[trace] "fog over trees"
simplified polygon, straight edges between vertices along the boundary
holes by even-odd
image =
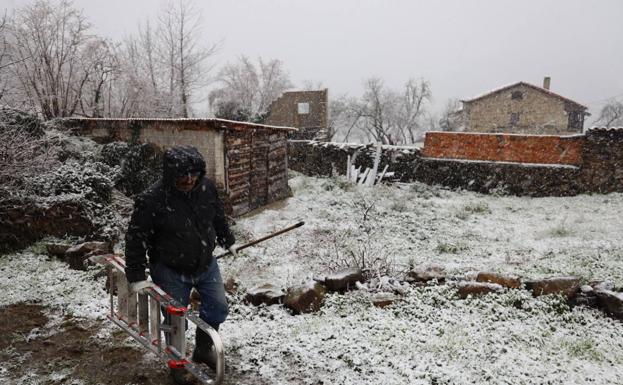
[[[601,125],[608,127],[613,126],[623,126],[623,102],[616,99],[611,99],[603,106],[601,110],[598,118],[595,123]]]
[[[262,122],[272,101],[276,100],[285,90],[294,87],[282,62],[276,59],[266,60],[259,57],[256,64],[249,58],[241,55],[235,63],[228,63],[219,71],[217,79],[217,86],[209,95],[210,105],[216,117],[235,120]]]
[[[267,115],[270,104],[286,90],[298,87],[292,83],[286,64],[275,58],[251,58],[242,53],[235,61],[216,67],[215,55],[224,42],[215,41],[209,42],[201,38],[203,18],[192,1],[171,0],[162,7],[154,19],[138,21],[136,30],[118,42],[96,34],[93,27],[83,13],[68,0],[36,0],[5,14],[0,23],[0,104],[38,113],[45,119],[74,116],[99,117],[197,117],[211,110],[211,115],[222,118],[247,121],[262,122]],[[371,77],[363,81],[364,91],[361,96],[339,95],[330,100],[332,141],[372,141],[387,144],[411,144],[420,140],[426,130],[435,129],[454,130],[456,125],[445,110],[442,119],[431,115],[432,88],[426,79],[408,79],[400,90],[387,87],[382,77]],[[314,82],[307,82],[298,89],[308,89]]]

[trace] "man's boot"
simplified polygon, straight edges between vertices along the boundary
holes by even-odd
[[[194,381],[194,378],[190,372],[183,368],[170,368],[170,374],[175,384],[180,385],[194,385],[198,384]]]
[[[213,348],[213,342],[209,335],[201,329],[197,328],[196,333],[196,345],[192,357],[193,362],[204,363],[213,370],[217,369],[216,368],[217,358],[216,352]],[[218,326],[214,329],[218,330]]]

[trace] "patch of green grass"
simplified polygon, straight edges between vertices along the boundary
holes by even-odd
[[[463,210],[467,211],[467,212],[476,214],[477,213],[491,213],[491,210],[486,202],[470,202],[463,207]]]
[[[592,361],[600,362],[604,360],[604,355],[598,348],[593,340],[589,338],[581,338],[574,341],[563,340],[561,344],[563,349],[567,351],[570,356],[578,358],[586,359]]]
[[[555,226],[548,231],[548,234],[553,237],[565,237],[571,235],[571,231],[568,226],[567,227],[564,221],[559,224]]]
[[[440,242],[436,247],[435,249],[438,253],[442,253],[457,254],[468,249],[468,246],[462,243],[451,244],[451,243]]]
[[[47,252],[46,243],[50,242],[49,238],[48,240],[42,240],[35,243],[27,247],[24,251],[34,254],[47,254]]]
[[[406,211],[407,209],[407,205],[405,201],[401,200],[397,201],[393,201],[390,206],[390,209],[394,211],[401,212]]]
[[[473,214],[490,214],[491,210],[486,202],[471,202],[466,204],[462,207],[456,211],[455,216],[461,220],[465,220],[469,218]]]

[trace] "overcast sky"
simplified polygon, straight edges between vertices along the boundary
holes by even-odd
[[[282,59],[297,87],[307,80],[322,83],[333,96],[346,93],[356,96],[361,94],[363,80],[372,76],[382,77],[390,87],[399,88],[411,77],[430,80],[437,110],[441,108],[448,98],[465,99],[520,80],[542,86],[543,76],[551,76],[551,90],[591,107],[592,121],[603,103],[610,97],[623,98],[623,0],[426,0],[203,0],[195,2],[201,10],[206,42],[223,42],[216,58],[217,65],[232,61],[239,55]],[[156,0],[75,0],[74,4],[83,10],[98,34],[117,39],[135,32],[137,23],[155,17],[163,2]],[[25,0],[0,0],[9,10],[29,2]]]

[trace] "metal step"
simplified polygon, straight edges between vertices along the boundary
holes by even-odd
[[[223,345],[218,332],[200,318],[198,314],[181,305],[159,287],[155,286],[146,289],[141,293],[132,293],[129,289],[125,273],[125,261],[121,256],[112,254],[91,257],[90,261],[105,265],[108,270],[110,286],[110,312],[108,318],[138,342],[142,346],[164,361],[171,368],[184,368],[192,374],[203,384],[218,385],[222,384],[224,373],[224,352]],[[213,342],[217,359],[215,372],[207,369],[203,365],[194,363],[190,357],[186,355],[186,321],[193,323],[209,335]],[[170,318],[170,324],[165,324],[162,312],[166,313]],[[117,295],[116,308],[114,299],[115,287]]]

